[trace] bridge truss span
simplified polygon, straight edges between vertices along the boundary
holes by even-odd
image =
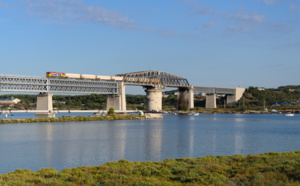
[[[8,91],[15,92],[13,91],[30,92],[47,92],[47,88],[48,82],[46,78],[29,77],[11,76],[0,76],[0,91]]]
[[[105,81],[86,80],[66,79],[50,79],[49,77],[49,92],[50,92],[56,93],[54,92],[62,93],[86,93],[105,94],[118,94],[119,90],[118,83]]]
[[[160,71],[140,71],[138,72],[126,73],[122,74],[118,74],[115,76],[119,76],[124,78],[124,83],[128,85],[146,86],[159,87],[163,88],[166,87],[190,87],[188,80],[186,78],[180,77],[175,75]]]
[[[14,76],[0,76],[0,91],[15,92],[31,92],[54,93],[62,93],[85,94],[93,94],[91,93],[100,94],[119,94],[119,84],[116,82],[100,80],[87,80],[71,79],[49,78],[30,77]]]

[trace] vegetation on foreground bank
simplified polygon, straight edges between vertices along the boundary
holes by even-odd
[[[61,122],[80,121],[92,121],[111,120],[126,120],[141,119],[145,118],[135,115],[131,115],[127,114],[129,115],[117,115],[99,116],[71,116],[73,117],[68,116],[64,116],[57,118],[35,118],[17,119],[0,119],[0,124],[15,123],[28,123],[47,122]]]
[[[249,155],[245,156],[241,155],[227,156],[208,156],[201,158],[193,158],[167,159],[162,162],[129,162],[125,160],[121,160],[117,162],[112,162],[99,166],[85,167],[81,167],[69,169],[65,169],[59,172],[51,168],[45,168],[35,172],[28,170],[19,170],[6,174],[0,175],[0,184],[3,185],[87,185],[180,185],[184,184],[189,185],[300,185],[300,151],[295,152],[275,153],[272,152],[259,155]]]

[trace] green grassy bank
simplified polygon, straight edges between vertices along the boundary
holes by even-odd
[[[14,172],[0,175],[0,184],[3,185],[184,185],[276,185],[300,185],[300,151],[295,152],[275,153],[272,152],[259,155],[250,155],[244,156],[240,155],[228,156],[208,156],[201,158],[194,158],[168,159],[161,162],[129,162],[125,160],[121,160],[118,162],[112,162],[99,166],[85,167],[81,167],[69,169],[65,169],[60,172],[53,169],[47,168],[41,169],[37,172],[33,172],[29,170],[17,170]]]
[[[0,124],[15,123],[27,123],[46,122],[61,122],[80,121],[91,121],[110,120],[125,120],[140,119],[144,119],[144,117],[140,117],[136,115],[110,115],[106,116],[77,116],[69,117],[64,116],[57,118],[35,118],[17,119],[0,119]]]

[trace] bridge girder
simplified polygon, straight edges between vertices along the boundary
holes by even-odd
[[[118,74],[115,76],[124,77],[124,83],[127,85],[148,86],[153,87],[162,87],[160,88],[169,87],[190,87],[190,85],[187,79],[182,77],[171,74],[166,72],[160,71],[140,71],[138,72],[126,73],[122,74]]]
[[[0,76],[0,91],[15,92],[32,92],[55,93],[61,93],[84,94],[119,94],[119,86],[117,82],[106,81],[86,80],[69,79],[51,78],[28,77],[20,76]]]

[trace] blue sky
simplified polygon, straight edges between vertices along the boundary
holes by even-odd
[[[45,72],[52,71],[87,74],[113,75],[121,73],[149,70],[155,70],[164,71],[187,78],[192,85],[205,86],[234,87],[241,87],[256,86],[269,88],[293,84],[299,85],[300,53],[300,0],[229,0],[225,1],[199,0],[165,0],[161,1],[145,0],[22,0],[0,0],[0,55],[1,67],[0,74],[35,76],[45,76]]]

